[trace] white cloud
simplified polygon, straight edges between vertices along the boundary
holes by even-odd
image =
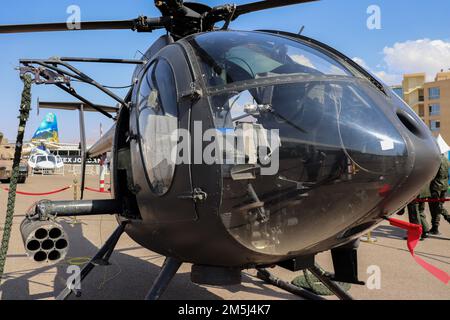
[[[373,69],[369,67],[362,58],[356,57],[353,60],[370,72],[385,82],[390,85],[401,84],[403,74],[425,72],[429,81],[433,80],[437,72],[442,69],[447,70],[450,66],[450,42],[446,42],[442,40],[421,39],[395,43],[392,47],[385,47],[382,52],[383,56],[382,62]]]
[[[398,74],[391,74],[384,71],[378,71],[374,74],[381,80],[389,85],[398,85],[402,83],[402,79],[403,79],[402,75]]]
[[[389,72],[398,74],[424,72],[427,74],[429,80],[433,79],[436,73],[443,69],[447,70],[450,66],[450,42],[446,42],[441,40],[420,39],[420,40],[401,42],[396,43],[391,47],[385,47],[383,51],[385,63]]]
[[[290,57],[297,63],[311,68],[316,69],[312,62],[306,57],[303,55],[291,55]]]
[[[385,71],[381,70],[375,70],[369,67],[365,61],[362,58],[356,57],[352,59],[370,73],[382,81],[389,85],[395,85],[400,84],[402,80],[402,76],[399,74],[391,74]]]

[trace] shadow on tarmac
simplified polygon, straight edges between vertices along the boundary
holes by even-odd
[[[415,251],[415,254],[424,258],[436,261],[441,263],[450,265],[450,262],[439,259],[438,258],[450,259],[450,256],[446,256],[428,253],[420,251]],[[374,243],[370,245],[372,245],[386,248],[395,250],[409,253],[409,249],[403,249],[396,247],[387,245],[383,245],[378,243]],[[405,242],[405,246],[406,248],[406,244]]]
[[[381,237],[393,239],[402,240],[406,235],[406,231],[403,230],[396,227],[381,225],[383,226],[379,226],[372,231],[372,235],[375,237]]]

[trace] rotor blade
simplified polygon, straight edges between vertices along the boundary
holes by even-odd
[[[155,29],[164,27],[163,19],[159,18],[154,18],[138,17],[140,18],[129,20],[103,21],[98,21],[82,22],[78,25],[70,23],[52,23],[34,24],[12,25],[0,25],[0,34],[5,33],[23,33],[40,32],[63,31],[72,31],[95,30],[116,30],[129,29],[143,32],[145,31],[149,32]]]
[[[264,1],[260,1],[236,6],[236,10],[234,16],[236,17],[240,15],[245,14],[256,11],[280,7],[297,4],[307,3],[311,2],[320,1],[318,0],[266,0]]]

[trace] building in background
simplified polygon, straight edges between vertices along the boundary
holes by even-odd
[[[408,104],[419,116],[427,125],[436,137],[441,134],[445,141],[450,141],[450,71],[444,72],[443,70],[437,74],[433,82],[427,82],[425,73],[408,74],[404,76],[402,85],[392,87],[395,92],[405,100]]]
[[[450,137],[450,72],[441,72],[436,75],[435,80],[436,81],[425,83],[424,88],[425,97],[424,101],[426,108],[425,112],[426,114],[426,120],[430,128],[436,136],[440,134],[443,136],[444,140],[449,141]]]
[[[426,122],[425,116],[424,97],[424,87],[426,80],[426,73],[418,73],[412,74],[404,75],[402,86],[403,94],[403,98],[408,105]]]

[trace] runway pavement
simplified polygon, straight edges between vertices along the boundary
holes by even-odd
[[[54,299],[63,288],[68,277],[67,268],[70,263],[86,261],[108,237],[117,225],[113,217],[105,216],[80,218],[76,221],[65,219],[62,223],[69,236],[71,244],[67,259],[55,265],[35,263],[26,256],[19,231],[19,225],[28,207],[42,198],[18,195],[13,228],[3,281],[0,286],[0,298],[9,300],[26,299]],[[381,288],[371,290],[365,286],[352,286],[350,293],[357,299],[427,299],[450,300],[449,286],[444,285],[415,263],[406,247],[405,232],[383,223],[371,234],[377,238],[377,242],[372,244],[362,243],[359,252],[359,277],[365,282],[370,275],[366,272],[379,268],[381,272]],[[163,261],[163,257],[139,246],[126,235],[121,238],[111,259],[112,265],[95,268],[82,285],[82,299],[143,299],[153,280],[156,276]],[[221,288],[195,285],[190,282],[190,265],[184,264],[164,295],[162,299],[236,299],[240,300],[255,299],[299,299],[294,296],[254,278],[254,271],[244,271],[243,285]],[[450,274],[450,225],[444,220],[441,224],[442,236],[430,238],[418,245],[417,252],[422,258]],[[43,192],[61,188],[73,183],[73,176],[32,176],[25,185],[19,185],[19,190],[31,192]],[[7,192],[0,190],[0,234],[3,227],[6,210]],[[321,253],[317,259],[318,263],[328,270],[332,270],[331,259],[329,253]],[[73,200],[73,189],[44,198],[53,200]],[[299,274],[276,268],[273,273],[284,279],[290,281]],[[88,177],[86,185],[98,189],[98,178]],[[99,199],[108,195],[98,193],[86,192],[87,199]],[[407,219],[406,215],[400,219]]]

